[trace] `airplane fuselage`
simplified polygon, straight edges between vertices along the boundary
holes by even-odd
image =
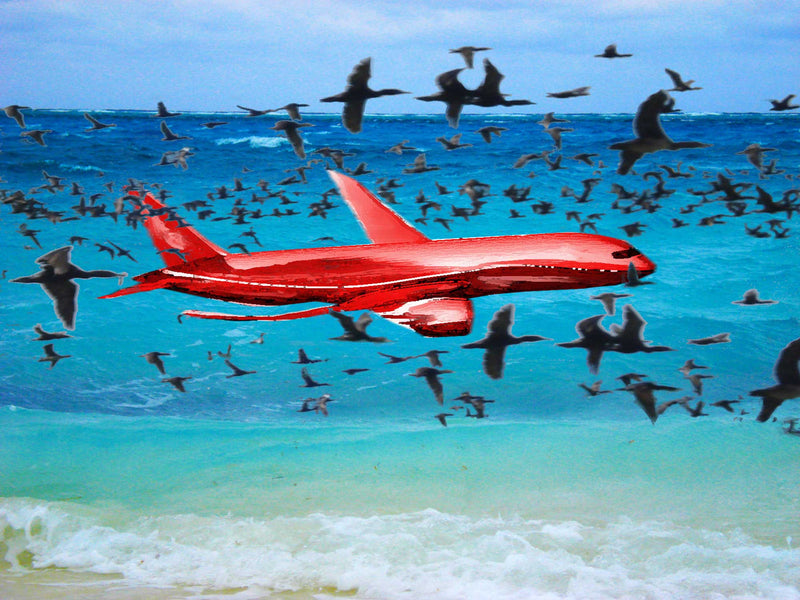
[[[363,297],[365,307],[401,300],[418,300],[440,297],[471,298],[497,293],[578,288],[620,284],[626,281],[628,264],[633,261],[640,275],[652,274],[656,265],[624,241],[599,235],[572,233],[551,233],[526,235],[433,240],[423,243],[392,243],[259,252],[250,254],[227,254],[182,263],[135,277],[141,283],[160,282],[159,287],[196,295],[251,305],[278,305],[309,302],[320,302],[342,305]]]

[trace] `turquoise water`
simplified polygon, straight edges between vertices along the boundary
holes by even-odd
[[[654,188],[655,180],[614,174],[617,158],[607,145],[630,137],[631,115],[573,115],[563,140],[564,169],[549,171],[541,160],[513,170],[518,156],[552,147],[536,116],[465,116],[459,129],[472,147],[446,152],[434,139],[451,133],[442,116],[372,116],[360,135],[350,135],[331,115],[305,115],[315,127],[302,130],[308,152],[326,145],[353,152],[345,167],[365,161],[374,172],[358,178],[375,191],[377,178],[400,177],[395,209],[412,222],[419,214],[414,199],[420,190],[442,204],[441,216],[469,204],[465,195],[437,196],[435,181],[453,190],[472,177],[492,185],[482,216],[453,220],[451,232],[431,221],[419,228],[432,238],[579,230],[564,212],[599,213],[598,233],[626,238],[621,226],[639,220],[645,233],[630,240],[659,266],[647,286],[500,295],[477,299],[474,332],[462,339],[425,339],[376,316],[368,331],[393,341],[382,345],[333,341],[342,328],[329,316],[277,323],[234,323],[175,318],[184,308],[243,313],[279,311],[236,306],[166,291],[99,300],[118,287],[113,278],[81,281],[75,337],[54,342],[57,352],[72,355],[49,370],[32,326],[61,331],[50,301],[38,286],[9,283],[8,279],[36,272],[35,258],[79,235],[90,238],[71,255],[78,266],[141,273],[162,266],[145,232],[105,217],[50,223],[0,208],[1,260],[0,423],[0,589],[5,597],[163,597],[556,598],[800,598],[799,439],[783,433],[784,419],[797,416],[796,400],[778,408],[775,422],[755,423],[759,402],[747,392],[773,384],[772,368],[781,348],[800,335],[795,217],[784,222],[788,237],[755,239],[744,232],[777,216],[753,212],[707,228],[696,225],[702,217],[729,213],[723,202],[709,202],[684,215],[680,211],[722,174],[769,191],[776,200],[796,187],[800,160],[800,119],[795,115],[676,115],[663,118],[670,137],[714,143],[709,149],[653,154],[635,165],[639,174],[677,163],[692,177],[664,180],[673,192],[654,213],[614,211],[612,183],[637,191]],[[69,194],[73,180],[110,207],[129,176],[165,187],[176,207],[239,179],[252,189],[236,196],[247,202],[262,177],[296,201],[297,217],[254,219],[244,226],[178,211],[216,244],[253,243],[239,234],[252,226],[267,249],[367,243],[353,216],[337,198],[326,219],[308,216],[307,205],[332,186],[320,163],[307,172],[308,184],[276,185],[302,162],[266,120],[194,113],[169,120],[172,129],[193,139],[168,144],[148,113],[97,112],[117,128],[90,133],[79,111],[30,111],[28,127],[52,129],[45,147],[23,143],[9,124],[2,124],[0,171],[8,192],[18,189],[69,217],[80,197]],[[588,372],[585,351],[554,345],[575,339],[575,322],[603,311],[590,296],[608,290],[631,293],[602,324],[621,323],[621,307],[628,302],[646,319],[645,338],[675,351],[649,354],[605,353],[597,377]],[[441,410],[422,381],[409,376],[425,359],[389,365],[379,353],[409,355],[443,349],[445,408],[464,390],[493,399],[486,420],[467,419],[456,409],[444,429],[433,416]],[[681,391],[657,393],[659,401],[689,395],[706,403],[707,417],[693,418],[677,405],[652,425],[627,391],[589,398],[577,384],[602,380],[607,391],[622,387],[616,377],[633,370]],[[509,348],[503,379],[491,380],[482,372],[480,352],[459,346],[482,335],[493,313],[508,302],[516,305],[515,331],[553,339]],[[326,361],[308,366],[315,379],[330,383],[330,417],[297,411],[306,397],[320,395],[301,386],[298,348]],[[753,142],[778,149],[768,154],[787,172],[762,178],[738,151]],[[417,152],[397,156],[384,151],[405,138],[442,169],[422,175],[401,175]],[[184,395],[171,387],[141,353],[162,350],[168,375],[190,376]],[[690,357],[709,368],[699,398],[677,369]],[[195,149],[187,170],[156,166],[163,151],[178,149],[180,143]],[[601,178],[586,204],[560,195],[563,185],[580,192],[587,177]],[[744,307],[731,303],[753,287],[778,304]],[[54,194],[32,189],[43,184],[42,170],[65,178],[66,189]],[[233,363],[257,373],[235,379],[216,353],[231,345]],[[489,146],[473,131],[489,123],[509,128]],[[514,203],[501,192],[510,185],[532,186],[529,202]],[[731,343],[694,347],[688,339],[730,332]],[[97,251],[108,240],[131,250],[136,262]],[[598,152],[604,169],[566,159],[580,151]],[[735,415],[708,405],[742,396]],[[555,203],[553,214],[538,215],[528,206],[542,200]],[[219,217],[231,211],[232,198],[209,201]],[[22,224],[37,230],[42,250],[17,231]],[[229,121],[213,131],[199,126],[208,119]],[[279,200],[247,205],[270,213]],[[686,219],[689,227],[672,228],[672,217]],[[352,366],[370,370],[350,376],[341,371]],[[509,208],[520,209],[525,218],[508,219]],[[264,344],[250,344],[263,331]]]

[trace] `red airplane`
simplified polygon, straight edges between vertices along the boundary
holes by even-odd
[[[632,261],[640,277],[653,273],[656,265],[626,241],[594,234],[556,233],[430,240],[352,178],[333,171],[327,171],[373,243],[364,245],[267,251],[248,254],[229,253],[209,241],[191,227],[170,219],[163,204],[148,192],[143,201],[149,208],[144,224],[167,267],[133,277],[139,284],[102,297],[106,298],[159,289],[165,289],[247,305],[282,305],[321,301],[325,306],[278,315],[240,315],[188,310],[181,315],[211,319],[276,321],[309,317],[335,311],[369,310],[425,336],[456,336],[469,334],[474,316],[471,298],[499,293],[580,288],[621,284],[627,281],[628,264]]]

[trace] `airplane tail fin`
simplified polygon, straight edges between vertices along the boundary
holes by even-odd
[[[193,228],[175,217],[168,208],[150,193],[146,193],[141,202],[148,208],[144,224],[157,250],[168,267],[180,265],[184,262],[228,254],[221,248],[208,240]],[[135,196],[141,195],[135,190],[130,190],[128,195]]]

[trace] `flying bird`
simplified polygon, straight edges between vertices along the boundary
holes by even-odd
[[[589,94],[590,86],[584,86],[573,89],[559,92],[547,93],[547,97],[557,98],[561,99],[584,96],[588,96]]]
[[[31,108],[27,106],[22,106],[14,104],[7,106],[3,109],[7,117],[14,119],[18,126],[24,129],[26,126],[24,119],[24,116],[21,110]]]
[[[170,117],[179,116],[183,113],[178,113],[170,112],[166,107],[163,101],[159,101],[157,104],[157,113],[154,117],[166,118]]]
[[[387,95],[393,95],[409,93],[395,88],[389,88],[378,90],[373,90],[367,85],[371,75],[371,58],[365,58],[354,67],[347,79],[347,85],[344,91],[335,95],[320,99],[321,102],[344,102],[342,121],[346,129],[352,133],[359,133],[361,130],[366,101],[369,99]]]
[[[616,44],[609,44],[604,50],[601,54],[593,55],[596,57],[606,58],[610,59],[617,58],[630,57],[634,55],[630,54],[622,54],[618,53],[617,49]]]
[[[47,253],[36,259],[36,263],[40,266],[41,270],[33,275],[15,278],[10,282],[19,283],[38,283],[53,301],[56,315],[68,330],[74,330],[77,310],[77,297],[79,286],[71,280],[76,279],[85,279],[99,277],[116,277],[120,282],[128,273],[116,273],[109,270],[96,270],[86,271],[70,262],[72,246],[66,246]]]
[[[373,337],[366,332],[367,327],[371,324],[373,320],[369,313],[362,313],[356,322],[348,315],[333,310],[329,310],[329,314],[336,318],[345,331],[343,335],[329,339],[348,341],[368,341],[377,343],[388,342],[389,340],[383,337]]]
[[[420,367],[413,373],[408,375],[420,378],[424,378],[427,384],[433,392],[436,400],[441,405],[443,405],[443,387],[438,377],[443,374],[452,373],[452,370],[441,370],[434,367]]]
[[[667,136],[660,122],[660,115],[664,113],[677,112],[674,108],[674,100],[665,90],[661,90],[651,95],[639,106],[633,122],[633,128],[636,138],[610,145],[609,149],[620,150],[620,162],[616,173],[623,174],[628,173],[636,161],[646,154],[662,150],[674,150],[709,147],[710,144],[694,141],[684,141],[676,142]]]
[[[449,52],[450,53],[460,54],[464,60],[468,68],[473,69],[473,64],[474,54],[475,52],[491,50],[491,48],[487,47],[462,46],[455,49],[450,49]]]
[[[666,67],[665,71],[669,76],[675,86],[667,91],[673,91],[682,92],[703,89],[700,87],[691,87],[692,82],[694,84],[694,80],[683,81],[679,73]]]
[[[465,87],[458,79],[458,75],[464,68],[447,71],[437,76],[435,82],[439,89],[436,93],[415,98],[415,99],[428,102],[435,101],[440,101],[446,104],[446,108],[445,115],[450,127],[454,128],[458,127],[461,112],[464,105],[469,103],[472,92]]]
[[[654,425],[659,415],[656,406],[654,392],[658,390],[669,391],[679,391],[676,387],[660,385],[650,381],[645,381],[630,384],[619,391],[628,391],[633,393],[636,402],[648,416]]]
[[[73,337],[65,332],[48,332],[44,330],[40,324],[36,324],[33,328],[34,332],[38,334],[38,338],[33,338],[33,341],[47,341],[51,340],[68,338]]]
[[[594,374],[598,372],[601,359],[604,351],[608,350],[612,345],[614,341],[614,337],[609,331],[602,327],[601,322],[605,317],[605,313],[586,318],[578,322],[575,328],[579,336],[577,339],[570,342],[557,343],[556,345],[560,347],[571,348],[583,348],[587,350],[587,362],[590,372]]]
[[[185,139],[190,139],[189,136],[178,135],[173,132],[166,123],[163,119],[160,124],[160,129],[163,135],[162,141],[175,141]]]
[[[788,94],[785,98],[781,100],[771,99],[770,102],[772,104],[772,108],[768,109],[771,111],[782,111],[795,109],[800,108],[800,105],[795,104],[791,104],[791,100],[795,97],[795,94]]]
[[[762,407],[756,419],[760,422],[765,422],[782,403],[786,400],[800,397],[800,369],[798,369],[798,361],[800,361],[800,337],[788,344],[782,349],[774,366],[774,377],[778,384],[770,387],[751,391],[749,395],[762,398]]]
[[[45,353],[45,356],[38,359],[38,362],[50,362],[50,370],[62,359],[71,357],[71,355],[60,355],[54,351],[54,346],[51,342],[50,344],[46,344],[43,348]]]
[[[488,324],[486,336],[480,340],[462,345],[461,347],[469,349],[477,348],[484,349],[483,364],[484,371],[491,379],[499,379],[503,377],[505,351],[508,346],[528,342],[535,342],[550,339],[536,335],[515,336],[510,332],[514,321],[514,304],[508,304],[498,310]]]
[[[303,141],[297,130],[302,127],[311,127],[315,125],[308,123],[300,123],[290,120],[278,120],[271,129],[278,131],[283,131],[286,137],[288,138],[295,153],[299,158],[304,159],[306,155]]]
[[[776,304],[778,301],[770,300],[764,300],[759,298],[759,293],[757,289],[753,288],[744,292],[743,299],[732,301],[733,304],[743,305],[747,306],[752,305],[767,305]]]
[[[310,375],[306,367],[303,367],[301,371],[301,376],[304,382],[305,383],[299,387],[312,387],[329,386],[329,383],[321,383],[314,380]]]
[[[156,351],[152,351],[139,356],[144,357],[148,363],[154,365],[158,369],[161,374],[166,374],[166,372],[163,361],[161,358],[163,356],[170,356],[170,353],[165,353]]]
[[[708,337],[696,339],[692,339],[688,340],[688,343],[696,345],[708,345],[720,343],[726,343],[730,342],[730,334],[726,332],[727,333],[722,333],[713,335]]]
[[[82,115],[90,122],[91,126],[84,131],[93,131],[108,128],[116,127],[116,124],[110,124],[102,123],[87,112]]]

